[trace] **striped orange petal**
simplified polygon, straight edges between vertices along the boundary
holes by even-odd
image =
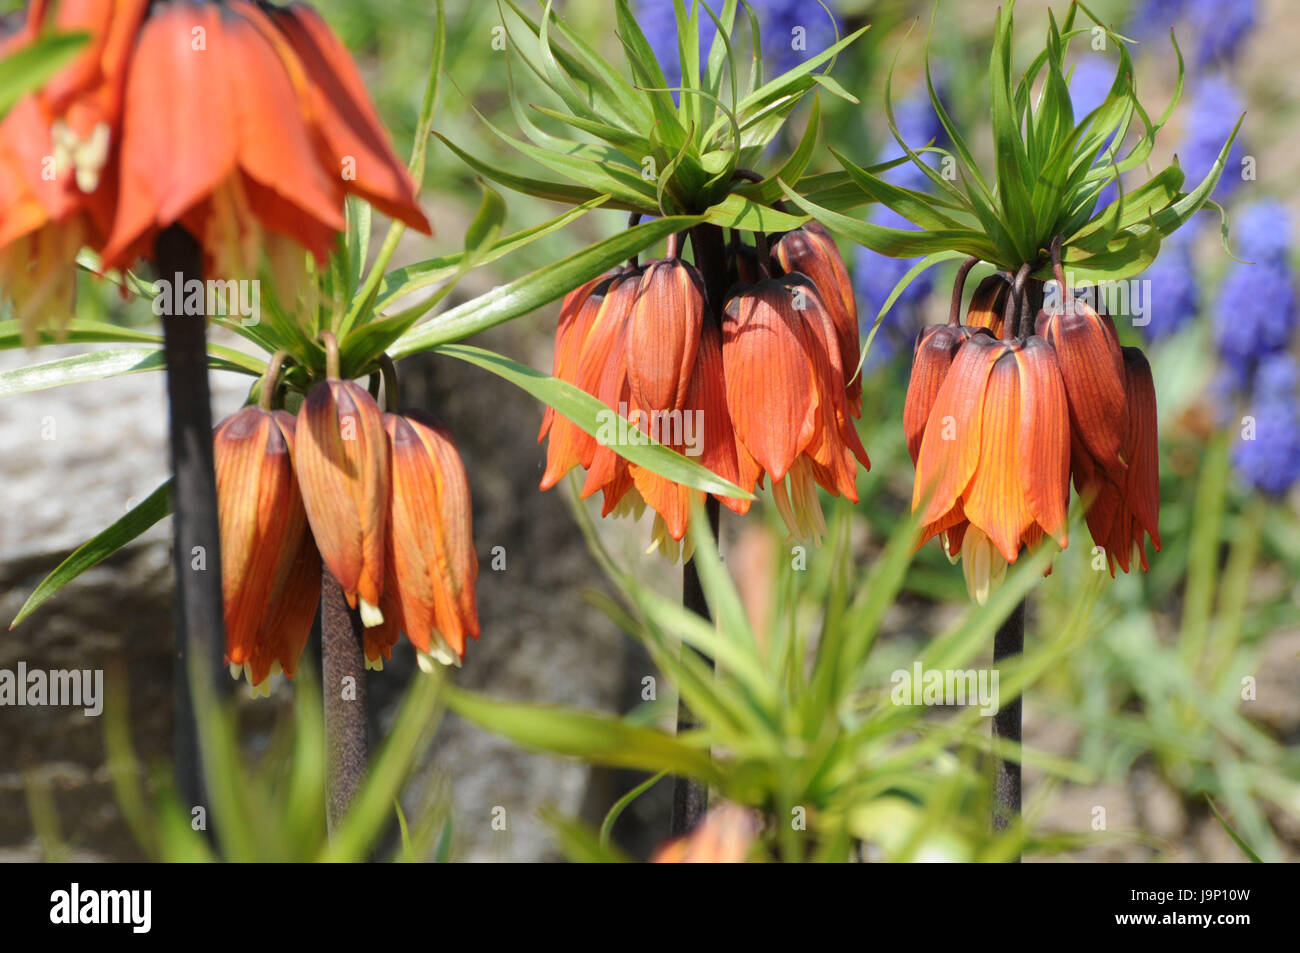
[[[680,410],[684,403],[695,361],[705,308],[703,281],[693,266],[677,258],[650,262],[644,271],[629,315],[626,342],[626,362],[632,407],[646,411]]]
[[[1018,557],[1023,535],[1035,521],[1021,478],[1021,459],[1022,393],[1017,346],[1005,346],[990,370],[982,403],[978,465],[963,495],[963,508],[970,523],[981,530],[1008,564]]]
[[[994,363],[1007,351],[1007,345],[981,332],[974,335],[958,350],[934,400],[918,453],[912,505],[927,533],[932,535],[947,527],[939,522],[950,515],[975,474],[981,455],[985,392]]]
[[[1123,448],[1128,430],[1124,366],[1116,331],[1110,317],[1097,312],[1084,301],[1071,299],[1054,311],[1039,311],[1036,332],[1055,348],[1067,396],[1072,427],[1094,458],[1107,467],[1120,470],[1125,468]]]
[[[912,369],[905,401],[903,420],[908,449],[914,465],[917,461],[926,424],[936,398],[956,354],[963,344],[975,333],[974,329],[961,325],[931,325],[922,329],[916,339]]]
[[[455,665],[464,657],[467,637],[477,638],[479,633],[475,596],[477,560],[472,537],[472,515],[468,483],[462,463],[446,429],[428,416],[414,411],[384,415],[384,425],[389,437],[392,490],[386,539],[389,596],[398,604],[402,630],[421,653]]]
[[[1063,548],[1067,545],[1067,512],[1069,491],[1070,431],[1066,394],[1054,350],[1042,337],[1031,336],[1014,352],[1020,381],[1020,417],[1018,435],[1018,472],[1028,507],[1038,525]]]
[[[862,382],[858,370],[860,347],[857,305],[853,285],[834,239],[821,223],[811,222],[781,236],[774,245],[773,256],[785,273],[803,273],[819,291],[834,328],[839,360],[847,395],[847,407],[854,417],[860,417]]]
[[[738,441],[774,481],[782,479],[813,437],[818,423],[818,393],[805,343],[803,314],[795,310],[790,288],[778,280],[770,279],[741,289],[727,303],[723,325],[723,356],[727,403]]]
[[[1124,491],[1125,502],[1140,527],[1149,534],[1157,551],[1162,547],[1158,527],[1160,497],[1156,393],[1150,365],[1140,349],[1127,346],[1122,349],[1125,366],[1129,431],[1124,454],[1129,462]],[[1138,529],[1135,540],[1140,546],[1142,533]],[[1145,556],[1142,563],[1146,569]]]
[[[323,561],[338,581],[351,607],[360,605],[363,622],[376,626],[383,619],[379,608],[384,576],[384,536],[389,494],[388,440],[377,403],[364,388],[352,381],[326,380],[311,388],[299,412],[296,434],[295,463],[306,514]]]
[[[389,139],[349,53],[312,7],[297,3],[285,7],[267,6],[263,8],[288,41],[306,76],[305,93],[312,121],[318,129],[324,146],[324,167],[351,192],[358,195],[384,213],[426,234],[431,234],[429,223],[416,202],[417,190],[406,169],[388,144]]]
[[[314,551],[293,469],[293,418],[282,411],[273,413],[250,405],[223,421],[214,431],[214,452],[221,545],[223,593],[228,663],[245,671],[252,685],[261,685],[277,661],[291,677],[313,621],[320,583],[319,562],[314,565],[314,595],[311,575]]]
[[[1003,274],[993,274],[984,278],[977,287],[969,303],[964,324],[971,327],[982,327],[988,329],[995,338],[1001,338],[1006,301],[1010,291],[1010,284]]]
[[[606,275],[594,279],[568,294],[561,309],[553,360],[553,376],[579,387],[579,369],[583,347],[602,306],[613,277]],[[539,442],[549,437],[547,449],[547,466],[540,483],[541,490],[549,489],[574,467],[586,461],[588,465],[595,450],[594,438],[549,406],[545,410],[538,438]]]

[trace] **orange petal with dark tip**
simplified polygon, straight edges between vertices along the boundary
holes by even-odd
[[[1124,470],[1123,448],[1128,432],[1124,366],[1113,324],[1108,316],[1100,315],[1084,302],[1071,299],[1062,310],[1040,313],[1037,321],[1038,333],[1055,348],[1068,400],[1071,424],[1092,456],[1105,467]]]
[[[647,411],[680,410],[683,405],[695,361],[705,308],[703,283],[694,267],[678,259],[651,262],[643,274],[629,315],[626,342],[626,361],[632,406]]]
[[[959,349],[934,401],[918,455],[912,505],[914,511],[920,510],[920,523],[929,525],[939,520],[949,512],[970,483],[980,460],[985,391],[993,365],[1007,350],[1007,345],[983,334],[973,336]]]
[[[805,351],[802,315],[793,308],[789,289],[777,280],[765,280],[729,300],[723,323],[723,359],[728,407],[737,437],[751,456],[774,480],[782,479],[813,436],[817,427],[818,396],[809,359]]]
[[[309,392],[299,412],[296,433],[295,464],[307,517],[323,561],[338,581],[350,605],[356,607],[358,598],[378,608],[383,585],[385,533],[390,486],[388,440],[377,404],[364,388],[352,381],[327,380],[315,385]]]
[[[1029,510],[1040,527],[1063,548],[1067,545],[1070,447],[1069,440],[1069,420],[1066,395],[1053,349],[1044,339],[1032,335],[1016,353],[1020,384],[1020,418],[1018,432],[1019,472]]]

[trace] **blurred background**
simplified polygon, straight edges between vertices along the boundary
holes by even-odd
[[[1300,850],[1300,419],[1296,372],[1297,72],[1293,58],[1300,17],[1288,0],[1096,2],[1092,11],[1135,42],[1136,89],[1153,119],[1162,113],[1178,77],[1168,29],[1174,28],[1188,69],[1180,105],[1158,139],[1150,165],[1159,170],[1176,154],[1192,184],[1205,174],[1242,111],[1248,114],[1215,197],[1227,211],[1233,260],[1222,246],[1219,214],[1207,209],[1165,245],[1145,284],[1148,324],[1116,317],[1124,343],[1140,345],[1152,359],[1160,405],[1163,549],[1142,573],[1103,585],[1094,633],[1025,697],[1025,740],[1069,769],[1026,773],[1026,814],[1043,847],[1026,860],[1239,861],[1246,859],[1210,811],[1208,795],[1264,860],[1296,860]],[[650,659],[591,604],[590,591],[606,585],[574,525],[566,490],[537,491],[545,454],[535,439],[542,408],[523,393],[460,362],[424,355],[403,363],[406,399],[446,420],[463,451],[474,497],[482,634],[455,681],[493,695],[622,712],[637,706]],[[0,403],[0,478],[7,503],[0,524],[0,617],[12,618],[37,583],[68,553],[158,487],[167,471],[162,377],[142,375],[12,397]],[[996,3],[827,1],[836,25],[816,3],[756,0],[772,67],[786,68],[868,21],[873,28],[836,63],[833,75],[861,104],[823,96],[822,141],[865,165],[900,154],[883,117],[883,87],[892,65],[895,120],[910,146],[945,142],[925,92],[925,43],[937,92],[978,155],[989,157],[985,72]],[[0,641],[0,668],[102,668],[121,678],[134,746],[145,765],[165,765],[170,741],[170,560],[165,522],[77,581]],[[561,857],[540,811],[547,808],[597,824],[610,804],[640,778],[528,753],[447,715],[407,797],[451,812],[453,859],[534,861]],[[76,711],[0,708],[0,859],[138,859],[145,856],[123,819],[106,766],[103,724]],[[938,267],[914,283],[885,317],[866,360],[862,438],[873,459],[853,515],[853,558],[865,567],[909,505],[913,471],[902,440],[901,413],[913,338],[920,325],[946,316],[953,269]],[[509,82],[526,102],[532,77],[492,47],[497,5],[449,0],[446,75],[435,128],[470,152],[529,175],[536,170],[488,131],[469,105],[510,131]],[[355,55],[401,155],[408,151],[429,61],[433,11],[427,0],[364,4],[325,0],[316,4]],[[967,602],[961,575],[933,544],[918,554],[870,664],[882,684]],[[473,173],[436,141],[431,143],[423,202],[436,236],[406,236],[394,265],[458,250],[479,196]],[[545,240],[468,275],[446,303],[451,306],[625,227],[623,213],[595,211]],[[723,552],[745,595],[757,606],[784,548],[775,520],[723,518]],[[1030,602],[1028,641],[1060,624],[1094,572],[1082,526]],[[539,368],[550,369],[555,306],[482,335],[476,342]],[[660,591],[676,592],[681,570],[643,552],[650,525],[611,520],[599,523],[603,541]],[[887,260],[843,243],[865,329],[910,262]],[[633,856],[646,856],[666,830],[669,785],[663,782],[629,808],[616,837]],[[1093,50],[1084,37],[1073,44],[1075,118],[1101,102],[1115,74],[1114,50]],[[241,704],[242,737],[251,756],[264,752],[292,704],[293,688],[280,680],[269,700]],[[597,48],[619,62],[608,0],[564,0],[555,6]],[[381,736],[415,664],[404,642],[385,672],[368,676]],[[85,315],[149,326],[148,304],[122,301],[87,282],[78,304]],[[670,73],[676,56],[671,0],[638,0],[640,19]],[[1024,0],[1016,5],[1020,65],[1042,44],[1049,5],[1060,18],[1066,5]],[[509,232],[557,215],[554,205],[507,192]],[[243,404],[247,381],[213,376],[216,420]],[[806,30],[807,52],[786,49],[795,27]],[[36,359],[0,351],[0,371]],[[804,103],[787,130],[791,148],[808,109]],[[490,824],[497,805],[512,818],[504,832]],[[505,568],[491,569],[493,547],[504,546]],[[42,349],[42,360],[86,348]],[[810,171],[831,171],[824,148]],[[1097,806],[1105,809],[1106,830],[1094,830]],[[862,210],[891,225],[891,212]]]

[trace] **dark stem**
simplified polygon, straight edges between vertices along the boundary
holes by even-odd
[[[1019,820],[1021,811],[1021,772],[1020,755],[1017,750],[1014,762],[995,755],[994,766],[992,823],[995,832],[1005,831]],[[1021,600],[997,632],[994,643],[994,666],[996,670],[1005,661],[1023,652],[1024,638],[1025,601]],[[994,738],[1013,745],[1018,749],[1021,743],[1022,699],[1018,695],[1015,700],[1000,707],[994,717],[992,731]]]
[[[674,780],[673,797],[670,830],[671,836],[680,836],[689,832],[698,824],[707,807],[707,785],[697,780],[678,776]],[[693,558],[683,566],[683,606],[706,619],[711,618]],[[699,724],[684,703],[679,699],[677,719],[677,734],[697,728]],[[706,499],[706,511],[714,541],[718,539],[720,509],[718,500],[711,496]],[[683,645],[682,652],[694,651]]]
[[[705,224],[696,226],[690,230],[690,234],[696,267],[704,280],[710,313],[720,324],[728,285],[724,231],[718,226]]]
[[[174,648],[175,766],[178,787],[185,804],[197,806],[205,803],[196,697],[202,710],[229,691],[231,681],[223,677],[225,645],[218,513],[213,458],[212,422],[207,370],[206,316],[180,313],[163,316],[164,349],[167,371],[173,519],[173,561],[176,580]],[[201,248],[190,232],[175,224],[159,234],[153,250],[158,279],[178,284],[170,300],[183,301],[186,281],[202,279]]]
[[[960,310],[966,279],[971,269],[981,260],[977,257],[971,256],[964,260],[956,273],[950,306],[949,325],[960,325]]]
[[[1006,341],[1012,340],[1016,337],[1019,324],[1021,320],[1025,294],[1025,286],[1032,268],[1029,263],[1024,263],[1013,278],[1011,289],[1004,307],[1004,321],[1002,333],[1002,339]]]
[[[627,228],[634,228],[640,221],[642,216],[640,212],[632,211],[629,216]],[[635,269],[639,263],[639,255],[633,255],[627,262],[628,267]]]
[[[384,385],[384,410],[396,413],[400,406],[400,388],[398,374],[393,359],[385,353],[380,355],[379,364]]]
[[[368,759],[367,710],[364,651],[364,629],[358,612],[349,607],[340,585],[329,570],[322,567],[321,622],[322,679],[327,755],[327,823],[331,835],[337,830],[363,779]]]

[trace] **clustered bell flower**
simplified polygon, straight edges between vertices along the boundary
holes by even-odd
[[[256,693],[269,694],[268,676],[282,672],[292,679],[320,599],[322,563],[337,579],[349,605],[357,609],[365,629],[366,667],[381,669],[402,632],[413,643],[422,669],[434,662],[458,666],[463,661],[467,638],[479,638],[475,591],[477,560],[472,537],[472,508],[465,468],[446,428],[418,410],[383,414],[371,394],[356,382],[338,380],[337,345],[327,331],[327,378],[310,389],[296,418],[283,410],[270,411],[280,362],[274,359],[263,384],[260,407],[246,407],[219,424],[214,433],[228,660],[234,677],[245,676]]]
[[[962,283],[972,260],[962,271],[955,287],[949,325],[926,327],[918,336],[905,408],[906,442],[917,468],[912,504],[921,524],[920,544],[938,535],[951,562],[961,560],[970,598],[983,604],[1021,553],[1050,537],[1061,547],[1067,546],[1067,510],[1070,480],[1088,505],[1087,522],[1095,544],[1103,548],[1112,576],[1117,565],[1127,573],[1134,555],[1146,570],[1145,537],[1149,535],[1158,551],[1159,492],[1155,393],[1149,366],[1138,348],[1121,348],[1111,319],[1068,291],[1058,266],[1058,300],[1040,310],[1031,325],[1022,315],[1022,288],[1012,288],[997,336],[985,324],[958,323]],[[989,304],[1003,295],[994,284],[1009,279],[997,274],[978,288],[967,317],[989,321]]]
[[[343,199],[350,193],[428,235],[430,230],[406,168],[393,153],[351,58],[321,18],[304,3],[283,7],[241,0],[212,4],[134,0],[64,0],[31,4],[24,28],[4,45],[5,53],[30,45],[45,27],[89,32],[90,43],[42,89],[21,99],[0,124],[0,283],[18,304],[18,314],[29,341],[44,323],[58,328],[72,312],[73,258],[84,245],[99,253],[104,268],[126,267],[151,252],[158,234],[177,222],[194,235],[203,249],[205,274],[226,279],[256,274],[264,253],[287,285],[295,278],[291,254],[300,246],[324,263],[343,224]],[[47,174],[46,155],[54,159],[54,175]]]
[[[730,287],[720,314],[711,313],[703,280],[695,266],[678,258],[675,239],[666,258],[614,270],[575,289],[563,300],[552,372],[627,416],[629,423],[680,453],[692,453],[704,467],[749,492],[770,477],[776,504],[794,537],[818,540],[825,530],[816,486],[856,501],[856,465],[870,466],[851,419],[861,414],[857,312],[848,273],[830,235],[821,225],[811,224],[779,236],[770,249],[733,242],[726,250]],[[652,546],[674,559],[689,558],[688,525],[692,495],[703,495],[629,462],[566,419],[547,410],[538,439],[550,438],[541,489],[549,489],[576,466],[587,471],[582,497],[604,492],[603,512],[640,516],[647,506],[655,512]],[[750,501],[719,496],[721,503],[740,515],[747,511]],[[697,441],[693,448],[685,437],[693,431]]]

